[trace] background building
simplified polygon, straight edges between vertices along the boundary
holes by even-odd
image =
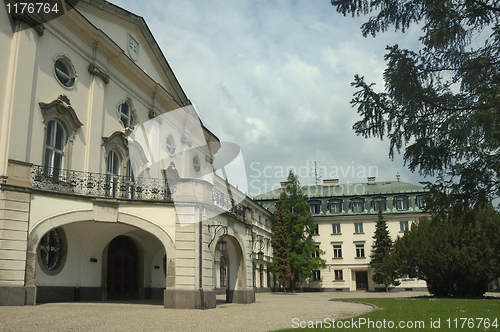
[[[221,147],[219,139],[200,123],[199,119],[143,19],[106,1],[82,0],[72,11],[64,1],[58,1],[59,9],[68,11],[57,19],[42,23],[33,15],[8,13],[5,6],[0,6],[0,60],[3,70],[0,76],[0,235],[0,305],[18,305],[60,301],[89,301],[119,299],[163,298],[166,308],[214,308],[218,289],[226,291],[228,302],[249,303],[255,301],[253,282],[263,286],[266,282],[255,281],[255,265],[260,273],[266,270],[270,255],[269,247],[257,247],[256,243],[269,244],[269,227],[261,220],[271,220],[271,214],[214,174],[214,157]],[[145,153],[135,159],[130,155],[128,138],[134,130],[166,114],[171,115],[168,132],[161,132],[155,144],[170,158],[168,164],[154,164]],[[131,171],[140,164],[148,165],[139,178]]]
[[[322,185],[305,186],[303,189],[308,201],[315,226],[314,243],[326,253],[321,257],[326,260],[326,269],[315,271],[312,277],[304,282],[302,287],[306,289],[338,291],[375,290],[383,287],[374,283],[372,279],[373,270],[369,264],[379,206],[382,207],[384,217],[387,221],[390,234],[394,241],[399,236],[424,214],[423,210],[428,193],[423,187],[397,181],[377,181],[372,177],[363,183],[351,183],[341,184],[338,179],[324,180]],[[254,199],[272,212],[282,191],[280,189],[259,196]],[[405,276],[397,288],[405,290],[426,289],[426,285],[424,281]]]

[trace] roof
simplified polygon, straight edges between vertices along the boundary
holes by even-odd
[[[416,193],[424,193],[430,191],[422,186],[396,181],[381,181],[373,184],[363,183],[347,183],[336,186],[313,185],[309,186],[303,186],[304,194],[311,199],[315,198],[336,197],[372,196],[383,195],[405,194]],[[283,189],[277,189],[253,198],[257,201],[268,200],[274,200],[278,199]]]

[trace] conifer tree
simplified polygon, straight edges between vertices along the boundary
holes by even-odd
[[[375,85],[357,74],[352,85],[356,90],[352,102],[361,118],[352,126],[356,133],[365,137],[387,138],[390,142],[389,157],[393,157],[395,152],[404,152],[404,161],[412,171],[417,171],[424,176],[437,176],[437,181],[426,184],[433,192],[433,203],[429,207],[433,213],[447,213],[449,207],[485,206],[500,197],[500,79],[500,0],[331,0],[338,12],[355,16],[371,14],[361,28],[364,36],[377,34],[392,29],[404,32],[412,26],[421,29],[421,34],[409,50],[396,45],[387,46],[385,58],[387,66],[384,72],[384,91],[377,91]]]
[[[292,275],[288,257],[290,249],[289,238],[284,210],[283,209],[283,202],[278,199],[275,215],[275,219],[273,227],[272,240],[272,245],[274,249],[274,256],[273,269],[278,275],[278,280],[283,286],[284,293],[286,293],[286,282],[292,279]]]
[[[326,267],[326,261],[319,256],[324,253],[313,244],[312,238],[313,232],[313,223],[306,197],[301,187],[297,176],[290,170],[285,188],[281,193],[280,198],[283,202],[287,225],[287,229],[290,237],[290,250],[289,257],[292,274],[292,290],[293,292],[294,283],[311,276],[314,270]]]
[[[392,250],[392,245],[393,243],[388,230],[387,222],[383,217],[381,208],[379,208],[378,217],[376,224],[376,229],[373,237],[374,241],[370,265],[374,268],[373,281],[384,286],[386,292],[391,284],[397,286],[401,283],[397,279],[397,269],[391,254]]]

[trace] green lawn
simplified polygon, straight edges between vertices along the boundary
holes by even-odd
[[[366,314],[347,320],[332,322],[330,318],[325,318],[322,329],[320,322],[292,322],[294,328],[279,331],[297,331],[300,327],[314,326],[319,328],[311,328],[317,331],[337,330],[346,331],[392,331],[396,330],[409,331],[500,331],[500,298],[470,299],[438,298],[430,297],[420,297],[418,298],[381,298],[359,299],[339,300],[346,301],[369,303],[379,308]]]

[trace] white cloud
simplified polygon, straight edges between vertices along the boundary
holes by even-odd
[[[151,0],[146,3],[129,0],[115,0],[117,5],[144,17],[187,95],[197,107],[203,123],[223,141],[231,141],[241,146],[247,168],[253,161],[263,165],[302,166],[316,157],[324,166],[357,164],[378,165],[381,177],[393,177],[396,169],[403,175],[401,179],[416,183],[419,178],[403,168],[401,158],[392,163],[388,158],[389,141],[369,140],[356,136],[351,127],[360,118],[349,103],[354,91],[349,85],[356,73],[366,77],[367,81],[376,83],[379,89],[383,88],[382,73],[385,67],[383,58],[386,44],[415,45],[418,29],[406,34],[385,33],[373,38],[362,38],[359,28],[366,18],[346,18],[337,13],[328,1],[221,1]],[[283,179],[272,179],[276,184]],[[311,181],[303,178],[303,184]]]

